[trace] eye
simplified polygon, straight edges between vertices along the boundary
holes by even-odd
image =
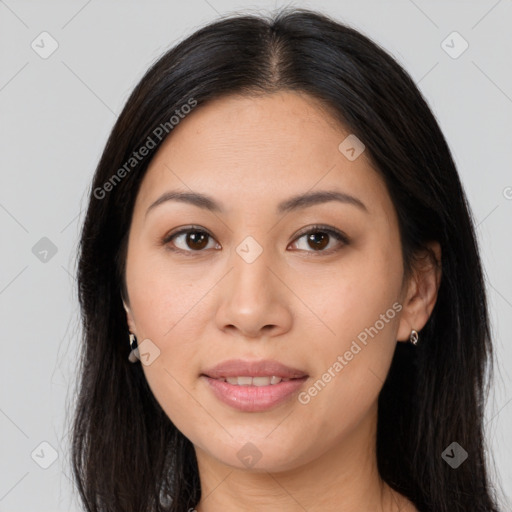
[[[334,228],[321,225],[316,225],[311,227],[294,240],[300,240],[305,237],[305,242],[309,247],[313,249],[312,251],[299,247],[298,248],[307,252],[319,252],[329,254],[341,249],[344,245],[348,245],[350,241],[348,237],[343,233]],[[213,243],[213,237],[205,230],[197,226],[191,226],[168,235],[162,240],[162,244],[167,246],[169,250],[183,253],[190,255],[201,252],[205,249],[213,247],[208,247],[208,242],[210,238]],[[338,246],[327,250],[325,249],[329,244],[331,237],[338,241]],[[212,248],[221,248],[218,244]],[[173,244],[169,245],[170,241]]]
[[[208,247],[208,237],[213,241],[213,237],[203,229],[193,226],[168,235],[161,242],[167,246],[169,250],[178,252],[187,253],[199,252]],[[167,245],[170,241],[174,246],[178,245],[177,248]],[[180,243],[183,247],[178,247]]]
[[[313,248],[313,251],[309,251],[306,249],[299,247],[300,250],[306,250],[306,252],[319,252],[329,254],[341,249],[345,245],[349,244],[349,238],[343,233],[331,227],[319,225],[316,225],[309,228],[308,231],[304,232],[295,240],[300,240],[305,237],[305,243],[308,247]],[[331,238],[338,240],[338,246],[330,249],[324,250],[329,244]]]

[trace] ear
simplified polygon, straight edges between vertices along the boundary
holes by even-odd
[[[123,299],[123,305],[126,312],[127,318],[127,322],[129,329],[129,331],[137,336],[134,318],[130,308]]]
[[[426,324],[434,308],[436,302],[441,279],[441,248],[439,242],[432,241],[427,244],[429,250],[423,252],[417,255],[414,265],[413,275],[405,285],[406,291],[402,301],[403,307],[400,318],[397,336],[398,341],[408,342],[412,328],[419,332]]]

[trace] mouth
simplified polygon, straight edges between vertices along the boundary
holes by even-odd
[[[290,402],[293,395],[299,391],[309,377],[305,372],[299,369],[285,365],[275,360],[254,360],[233,359],[222,362],[213,367],[203,370],[199,377],[207,384],[207,388],[217,400],[237,410],[247,412],[260,412],[269,410],[285,402]]]
[[[309,376],[297,378],[282,378],[275,376],[245,376],[212,378],[204,374],[200,377],[207,384],[207,388],[218,401],[240,412],[252,413],[269,411],[282,404],[291,404],[293,396],[299,393]]]

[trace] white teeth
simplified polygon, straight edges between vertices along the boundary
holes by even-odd
[[[272,381],[270,377],[260,376],[262,377],[253,377],[252,380],[252,385],[255,386],[266,386],[270,385]]]
[[[237,377],[237,384],[240,385],[251,385],[252,383],[252,378],[250,377]]]
[[[267,376],[254,377],[246,376],[240,376],[236,377],[228,377],[225,379],[218,379],[223,380],[233,385],[257,386],[258,387],[278,384],[282,381],[289,381],[289,378],[280,378],[276,376],[269,377]]]

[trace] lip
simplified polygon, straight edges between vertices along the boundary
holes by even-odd
[[[291,398],[303,385],[308,378],[307,376],[287,381],[283,381],[277,384],[264,386],[242,385],[232,385],[227,382],[202,375],[201,378],[205,380],[216,397],[222,402],[240,411],[249,412],[261,412],[273,408]]]
[[[223,362],[203,372],[200,378],[206,381],[215,396],[222,402],[238,410],[246,412],[259,412],[268,410],[290,399],[303,385],[309,376],[302,370],[284,365],[274,360],[245,361],[240,359],[231,359]],[[276,384],[264,386],[242,385],[233,385],[220,379],[237,376],[269,377],[276,376],[281,378],[294,379]]]
[[[224,361],[217,365],[203,371],[202,374],[213,379],[241,376],[253,376],[257,377],[262,376],[276,376],[282,378],[298,379],[309,376],[305,372],[299,369],[287,366],[274,360],[268,360],[248,361],[240,359],[233,359]]]

